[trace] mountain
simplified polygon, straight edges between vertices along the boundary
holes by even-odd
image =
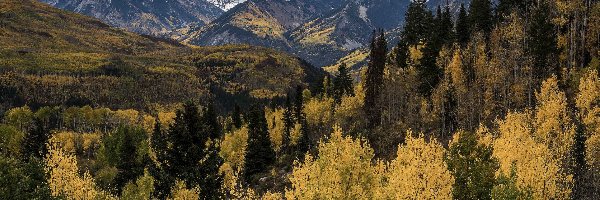
[[[55,7],[91,16],[101,20],[113,26],[119,27],[133,32],[157,36],[170,36],[172,31],[190,26],[195,27],[202,26],[209,23],[213,20],[220,16],[224,12],[220,8],[204,0],[40,0]]]
[[[149,109],[158,105],[171,105],[190,99],[216,98],[215,103],[224,108],[233,108],[232,98],[242,105],[246,105],[253,99],[268,100],[284,96],[297,85],[312,85],[320,82],[324,72],[309,65],[297,57],[267,48],[244,45],[236,45],[205,47],[186,46],[175,41],[136,34],[112,27],[94,18],[70,12],[63,11],[33,0],[1,0],[0,5],[0,72],[0,101],[11,103],[3,107],[28,105],[33,107],[47,105],[89,105],[113,108],[126,108]]]
[[[245,1],[247,0],[209,0],[207,1],[219,7],[222,9],[227,11],[228,10]]]
[[[284,34],[288,31],[301,25],[310,19],[317,17],[334,9],[346,0],[252,0],[239,4],[208,25],[199,29],[193,30],[186,34],[189,38],[184,42],[197,45],[215,45],[237,43],[244,43],[277,48],[283,50],[289,50],[289,45]]]
[[[331,64],[354,50],[368,46],[370,38],[372,34],[371,30],[382,28],[386,30],[390,30],[401,26],[404,20],[404,13],[408,5],[407,1],[383,0],[371,0],[369,1],[361,1],[351,2],[337,11],[325,16],[312,20],[297,28],[291,31],[289,38],[295,48],[297,54],[312,63],[318,66],[325,66]]]
[[[367,46],[373,29],[382,28],[390,32],[391,44],[395,42],[396,35],[391,35],[399,33],[404,23],[404,16],[410,1],[385,0],[250,0],[236,6],[206,26],[182,33],[185,37],[184,42],[197,45],[247,44],[271,47],[298,55],[312,64],[321,67],[330,65],[354,51]],[[427,5],[433,10],[439,5],[449,4],[452,11],[456,12],[461,2],[468,2],[468,0],[430,0]]]

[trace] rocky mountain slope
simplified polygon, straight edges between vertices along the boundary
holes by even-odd
[[[207,26],[187,32],[185,42],[198,45],[208,45],[235,44],[240,43],[272,47],[296,54],[316,66],[328,66],[357,49],[367,47],[372,29],[383,28],[393,33],[398,33],[404,22],[404,17],[409,1],[386,0],[277,0],[270,1],[264,0],[249,0],[233,8]],[[449,4],[453,12],[462,4],[469,0],[432,0],[427,3],[432,10],[439,5]]]
[[[158,105],[166,105],[192,99],[215,97],[217,105],[230,109],[234,104],[226,100],[237,99],[239,104],[249,103],[251,99],[261,99],[268,100],[283,96],[297,85],[310,85],[321,81],[324,72],[307,64],[297,57],[267,48],[238,45],[207,47],[189,47],[174,41],[139,35],[109,26],[93,18],[70,12],[63,11],[32,0],[1,0],[0,5],[0,76],[0,100],[19,106],[25,105],[34,106],[67,104],[72,105],[92,105],[113,108],[131,108],[146,109]]]
[[[157,36],[169,36],[173,30],[184,28],[190,26],[196,27],[205,25],[220,16],[223,12],[220,8],[205,0],[40,0],[55,7],[91,16],[101,20],[113,26],[119,27],[133,32]]]

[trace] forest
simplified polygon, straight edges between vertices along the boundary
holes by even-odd
[[[462,5],[455,16],[448,7],[427,8],[425,0],[413,0],[409,6],[399,43],[389,44],[386,30],[373,30],[366,65],[355,71],[343,63],[322,78],[318,74],[325,72],[273,67],[303,65],[301,61],[257,47],[215,47],[191,50],[177,65],[187,65],[180,68],[168,65],[174,52],[138,57],[133,54],[117,59],[111,58],[110,69],[101,68],[74,72],[54,62],[60,58],[28,60],[0,50],[0,199],[336,199],[597,199],[600,195],[600,2],[593,0],[471,0],[469,6]],[[250,88],[244,96],[214,94],[216,87],[229,89]],[[115,70],[121,74],[106,73],[91,80],[84,80],[95,70]],[[305,72],[321,80],[304,82],[297,80]],[[93,59],[81,58],[81,64],[95,65]],[[236,56],[229,57],[230,49],[241,49]],[[280,77],[270,77],[270,70],[277,70]],[[136,68],[149,63],[156,65],[151,68]],[[97,80],[105,80],[115,84],[105,85]],[[49,70],[47,75],[38,75],[43,70]],[[124,63],[131,68],[119,69]],[[207,75],[211,80],[199,81]]]

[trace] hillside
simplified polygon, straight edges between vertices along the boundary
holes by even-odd
[[[158,36],[178,36],[172,31],[190,26],[194,27],[206,25],[221,15],[224,12],[220,8],[205,0],[104,0],[40,0],[61,9],[72,11],[97,18],[113,26],[123,28],[129,31],[144,34]]]
[[[211,47],[188,47],[172,41],[143,36],[113,28],[95,19],[85,16],[63,11],[35,1],[8,0],[0,2],[0,54],[0,80],[3,93],[0,99],[5,103],[16,105],[27,104],[31,106],[54,105],[66,104],[71,105],[82,105],[89,104],[114,108],[138,108],[143,109],[153,105],[178,103],[187,99],[207,98],[212,93],[218,99],[225,99],[229,96],[236,95],[244,99],[256,98],[269,99],[286,94],[288,90],[299,84],[307,84],[319,80],[323,72],[308,65],[299,59],[271,49],[243,45]],[[229,107],[234,102],[216,101]]]

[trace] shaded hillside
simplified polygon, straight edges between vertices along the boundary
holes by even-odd
[[[142,36],[110,27],[99,21],[85,16],[59,10],[35,1],[8,0],[0,2],[0,54],[0,75],[1,89],[0,102],[6,105],[20,105],[27,104],[33,106],[66,104],[71,105],[80,105],[89,104],[114,108],[145,108],[158,104],[164,105],[184,101],[188,99],[207,98],[211,92],[220,100],[231,95],[238,95],[245,99],[256,98],[269,99],[283,95],[296,85],[318,80],[323,72],[308,65],[299,59],[280,52],[261,47],[243,46],[201,47],[188,47],[172,41]]]
[[[209,23],[218,17],[224,12],[221,9],[205,0],[40,0],[55,7],[83,14],[97,18],[111,25],[125,29],[134,32],[151,35],[163,35],[168,36],[174,30],[190,26],[202,26]]]

